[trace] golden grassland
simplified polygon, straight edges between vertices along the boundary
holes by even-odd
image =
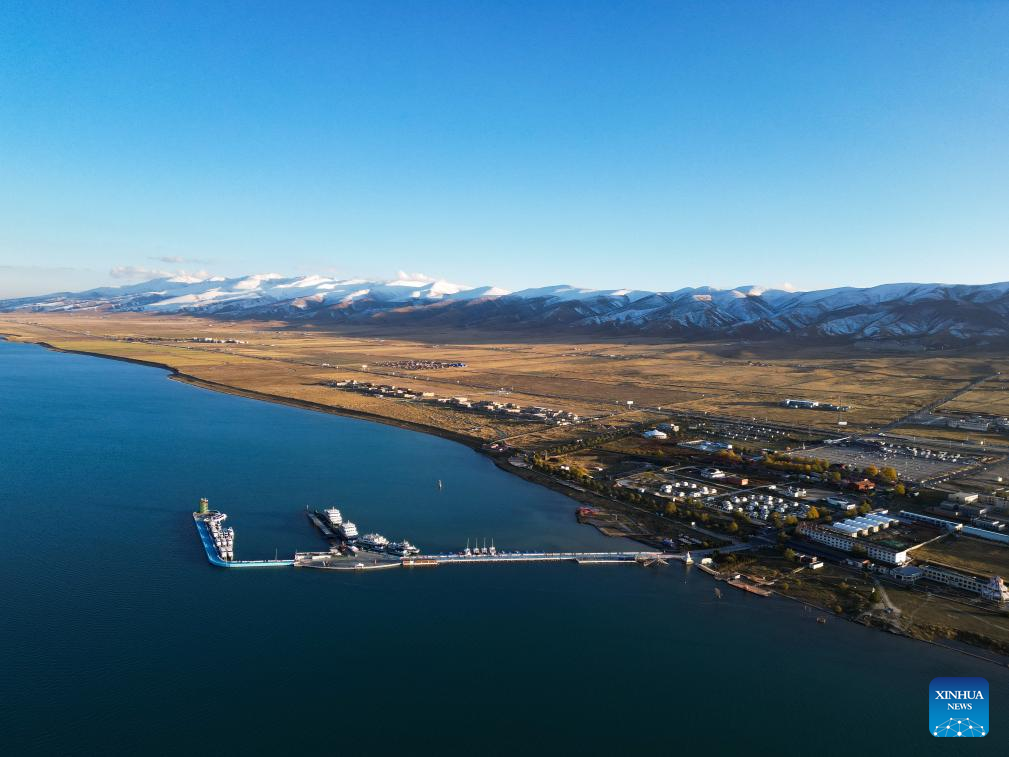
[[[630,423],[626,405],[703,412],[826,428],[834,427],[839,415],[816,410],[789,410],[779,406],[786,397],[809,398],[853,406],[844,416],[852,430],[878,427],[962,387],[973,378],[1009,365],[1009,357],[924,353],[891,355],[852,352],[846,348],[713,342],[685,344],[658,340],[543,339],[522,341],[511,335],[492,335],[458,330],[393,336],[372,330],[326,328],[315,325],[257,321],[233,322],[192,317],[96,313],[63,314],[0,313],[0,331],[24,340],[45,342],[60,348],[165,364],[194,379],[237,389],[314,403],[340,411],[359,412],[484,440],[520,435],[531,440],[562,440],[584,432],[585,427],[558,429],[535,424],[502,421],[426,403],[376,398],[322,386],[322,382],[348,378],[396,385],[441,396],[466,396],[473,400],[492,399],[570,410],[584,416],[609,416]],[[406,371],[377,364],[410,359],[466,362],[467,367],[434,371]],[[242,340],[247,344],[206,344],[183,341],[195,337]]]
[[[947,412],[968,415],[984,415],[1009,416],[1009,378],[997,377],[984,382],[975,388],[961,395],[952,401],[941,406],[937,412],[943,413]]]
[[[893,604],[901,610],[900,623],[910,635],[923,639],[951,638],[993,649],[1005,654],[1009,651],[1009,614],[991,607],[952,602],[942,597],[910,588],[887,585],[886,592]]]
[[[1003,544],[965,536],[951,537],[924,546],[914,550],[911,555],[915,560],[940,563],[956,568],[986,576],[997,575],[1009,578],[1009,549]]]
[[[998,431],[982,432],[951,428],[943,426],[925,426],[910,424],[901,427],[899,432],[901,436],[919,441],[926,440],[935,440],[960,443],[968,442],[1004,446],[1009,442],[1009,436]],[[977,451],[983,452],[982,448],[978,447]]]

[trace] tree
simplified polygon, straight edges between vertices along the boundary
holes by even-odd
[[[902,483],[898,482],[894,488],[894,492],[899,496],[906,496],[906,486]]]
[[[863,515],[868,513],[871,509],[871,506],[869,502],[865,501],[858,508],[858,512]]]
[[[887,481],[896,483],[898,479],[898,474],[895,468],[891,467],[886,467],[881,470],[881,476]]]
[[[786,548],[784,552],[784,556],[786,560],[793,561],[796,559],[796,552],[790,548]]]
[[[730,521],[726,527],[726,531],[731,534],[736,534],[739,530],[739,525],[734,521]]]
[[[820,514],[815,506],[811,506],[807,513],[806,518],[810,520],[816,520],[820,518]]]
[[[870,478],[874,478],[878,476],[880,472],[879,468],[875,465],[869,465],[864,471],[866,476]]]
[[[798,522],[798,518],[794,515],[790,514],[785,517],[784,522],[786,526],[795,526]]]

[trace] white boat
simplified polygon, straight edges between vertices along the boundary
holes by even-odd
[[[323,511],[329,523],[335,527],[339,527],[343,523],[343,519],[340,510],[336,508],[330,508]]]
[[[365,549],[376,551],[384,551],[390,544],[389,539],[380,534],[374,533],[370,533],[358,538],[357,545]]]
[[[413,545],[408,540],[402,540],[404,541],[389,544],[386,550],[392,554],[403,556],[415,555],[420,553],[420,549]]]
[[[343,521],[339,527],[339,531],[344,540],[349,541],[358,539],[358,530],[355,523],[348,521]]]

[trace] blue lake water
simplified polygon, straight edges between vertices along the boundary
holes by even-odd
[[[468,538],[492,538],[502,548],[637,548],[574,523],[574,501],[500,471],[483,456],[450,441],[386,426],[218,394],[167,380],[165,372],[121,362],[51,352],[36,346],[0,342],[0,574],[4,603],[0,624],[0,747],[5,754],[289,754],[314,750],[331,755],[351,751],[609,754],[640,750],[846,755],[855,750],[942,755],[950,750],[927,733],[928,683],[936,676],[983,676],[991,683],[992,734],[971,750],[1003,755],[1009,747],[1009,670],[965,656],[834,620],[822,626],[796,604],[726,591],[718,602],[708,576],[676,566],[456,566],[359,574],[298,569],[222,570],[208,565],[190,515],[201,495],[229,514],[240,560],[325,547],[304,516],[304,508],[337,505],[361,526],[435,550],[460,548]]]

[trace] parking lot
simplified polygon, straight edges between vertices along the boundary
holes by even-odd
[[[909,482],[922,483],[938,478],[944,478],[967,470],[979,463],[980,459],[973,455],[947,450],[938,450],[897,442],[875,441],[825,445],[795,453],[799,456],[821,458],[833,463],[850,465],[860,469],[873,465],[880,469],[890,467],[896,470],[901,480]]]

